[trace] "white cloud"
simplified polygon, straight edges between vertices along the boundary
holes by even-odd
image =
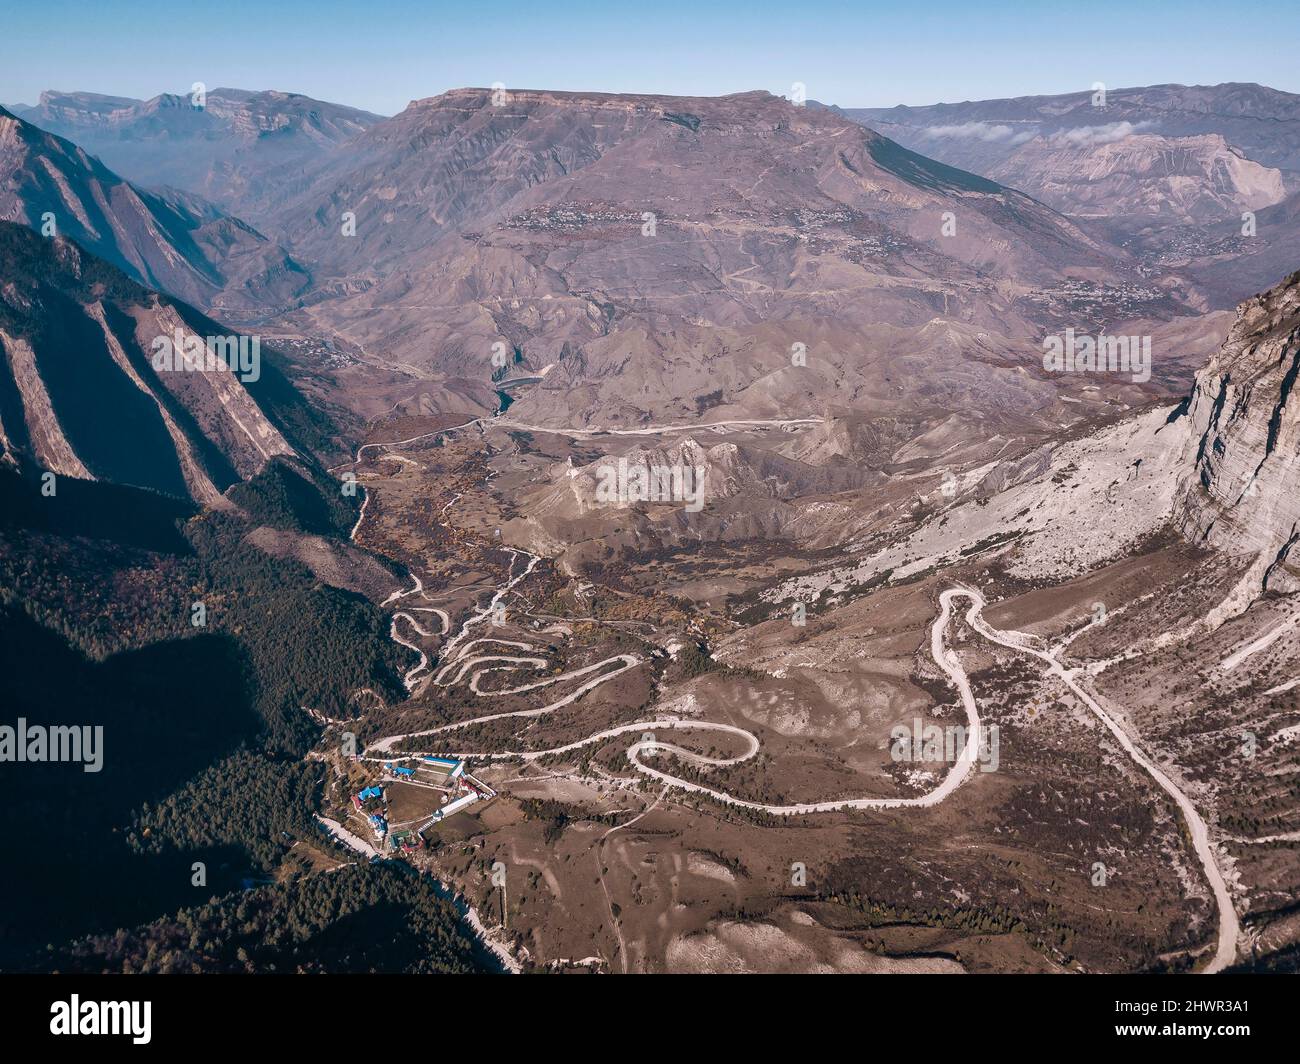
[[[1047,139],[1055,146],[1079,146],[1088,147],[1111,143],[1151,128],[1155,124],[1147,120],[1134,124],[1126,121],[1094,126],[1083,126],[1054,133]]]
[[[956,125],[934,126],[926,128],[924,132],[927,136],[940,137],[972,138],[988,142],[1005,142],[1013,144],[1019,144],[1032,137],[1035,131],[1017,131],[1015,127],[1004,124],[996,124],[980,121],[974,121]]]

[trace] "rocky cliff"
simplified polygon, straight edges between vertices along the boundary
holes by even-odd
[[[1225,218],[1238,220],[1242,210],[1258,210],[1280,202],[1287,196],[1282,172],[1250,160],[1218,134],[1173,138],[1151,134],[1131,135],[1099,142],[1066,133],[1032,139],[990,170],[990,177],[1025,191],[1058,210],[1080,217],[1112,217],[1131,216],[1182,223],[1213,223]]]
[[[1198,375],[1187,411],[1192,429],[1188,467],[1180,482],[1174,514],[1188,538],[1235,554],[1254,556],[1249,578],[1262,590],[1300,591],[1300,551],[1294,548],[1300,536],[1300,396],[1294,388],[1300,369],[1300,272],[1269,290],[1244,302],[1224,347]]]
[[[134,486],[213,505],[233,483],[254,475],[276,456],[298,462],[304,452],[289,441],[317,418],[276,367],[272,356],[243,336],[246,362],[205,357],[208,350],[226,352],[224,338],[241,339],[187,306],[147,290],[65,238],[48,239],[15,224],[0,222],[0,454],[6,466]],[[178,354],[163,358],[167,346],[188,342],[206,354],[191,365]],[[222,342],[209,348],[209,335]]]

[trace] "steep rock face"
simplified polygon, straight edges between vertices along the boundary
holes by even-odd
[[[1188,410],[1192,431],[1188,467],[1180,482],[1174,514],[1188,538],[1235,554],[1256,556],[1251,576],[1264,588],[1282,591],[1300,591],[1300,551],[1293,549],[1300,536],[1300,394],[1295,387],[1300,370],[1300,276],[1297,272],[1270,290],[1243,303],[1225,346],[1198,376]]]
[[[294,304],[311,281],[305,271],[262,234],[204,202],[174,189],[152,192],[133,186],[77,145],[43,131],[0,109],[0,220],[18,222],[43,232],[51,222],[57,235],[70,237],[83,247],[128,273],[133,279],[205,309],[242,319]]]
[[[1185,223],[1216,222],[1245,210],[1257,210],[1281,202],[1286,194],[1282,172],[1250,160],[1218,134],[1176,138],[1141,133],[1098,144],[1062,134],[1032,139],[989,171],[997,180],[1030,193],[1058,210],[1082,217],[1141,216],[1148,219]]]
[[[256,473],[277,455],[297,462],[301,454],[285,433],[311,415],[263,352],[256,380],[244,380],[220,361],[192,367],[167,366],[155,359],[159,340],[206,336],[223,329],[191,309],[146,290],[65,239],[47,239],[15,224],[0,223],[0,448],[9,466],[135,486],[212,505],[229,486]]]

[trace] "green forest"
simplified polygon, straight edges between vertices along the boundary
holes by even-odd
[[[486,970],[486,958],[461,924],[451,903],[438,895],[432,880],[402,864],[355,865],[292,883],[263,886],[191,907],[136,929],[89,937],[54,955],[51,966],[59,971],[145,973],[247,972],[455,974]]]
[[[32,480],[0,471],[0,664],[7,678],[0,721],[103,726],[104,768],[96,774],[68,764],[7,765],[0,775],[0,820],[9,838],[29,840],[17,874],[0,879],[0,969],[271,970],[257,940],[293,940],[304,970],[371,970],[366,937],[411,970],[460,970],[477,967],[451,908],[431,894],[432,884],[404,881],[383,870],[355,869],[246,890],[250,881],[274,873],[298,838],[322,839],[313,818],[321,793],[321,765],[303,758],[320,736],[308,709],[344,716],[353,690],[366,686],[397,700],[406,652],[389,641],[381,612],[363,597],[319,582],[304,564],[264,554],[246,541],[255,526],[343,538],[356,518],[356,504],[322,473],[277,461],[229,493],[236,509],[204,512],[154,492],[62,478],[55,498],[43,498]],[[203,889],[191,883],[195,861],[208,869]],[[196,601],[204,604],[203,626],[191,624]]]

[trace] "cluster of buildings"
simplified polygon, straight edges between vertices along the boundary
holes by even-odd
[[[494,797],[496,792],[467,771],[465,761],[454,758],[424,755],[413,759],[409,763],[385,762],[384,767],[390,780],[428,787],[442,792],[440,800],[444,804],[416,829],[417,834],[478,801]]]
[[[352,796],[351,800],[358,814],[365,818],[382,850],[411,853],[424,847],[422,833],[427,829],[475,803],[496,796],[494,790],[468,772],[464,761],[455,758],[424,755],[383,763],[384,778],[378,783],[364,788]],[[416,826],[414,820],[405,820],[398,829],[390,830],[389,797],[384,786],[399,784],[436,791],[439,806]]]
[[[375,785],[364,788],[352,797],[352,804],[362,816],[366,817],[377,840],[382,843],[388,833],[387,802],[381,787]]]

